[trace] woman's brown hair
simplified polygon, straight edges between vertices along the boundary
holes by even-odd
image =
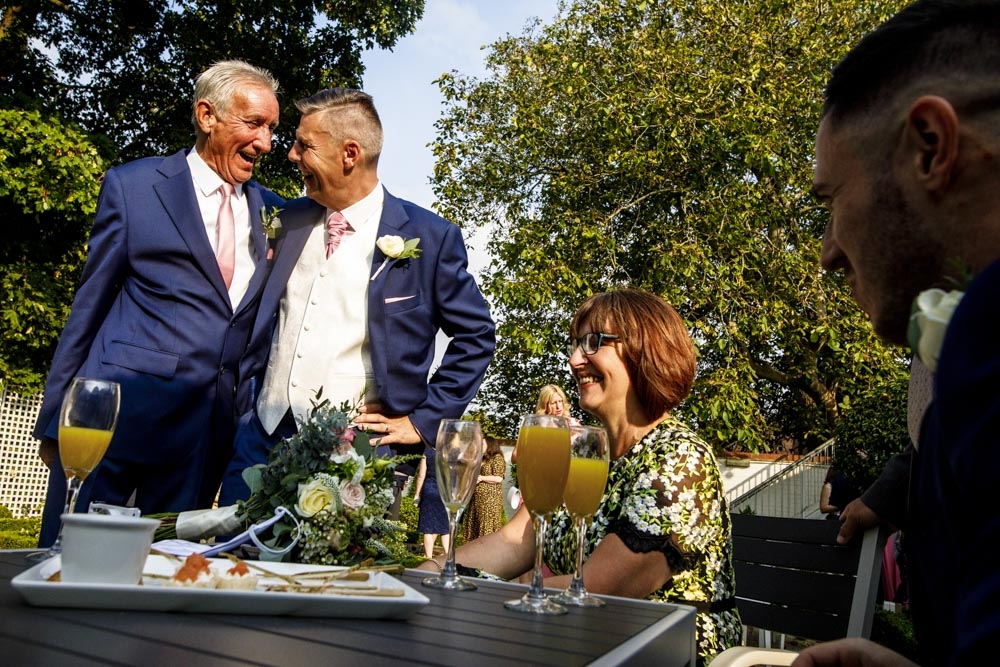
[[[620,354],[639,399],[652,417],[664,414],[681,403],[690,392],[696,372],[696,355],[693,343],[683,321],[673,307],[660,297],[642,289],[627,288],[593,295],[582,304],[572,319],[570,333],[573,338],[579,337],[581,328],[588,327],[588,331],[617,335]]]

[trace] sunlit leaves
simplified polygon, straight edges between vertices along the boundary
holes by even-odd
[[[86,230],[95,210],[100,180],[104,165],[95,148],[79,129],[35,112],[0,110],[0,205],[4,212],[4,239],[0,251],[0,376],[13,384],[32,389],[40,388],[59,333],[66,318],[85,252]]]
[[[531,394],[548,381],[565,381],[565,357],[545,352],[549,341],[566,335],[569,316],[588,294],[624,285],[640,286],[665,296],[685,318],[698,345],[701,363],[695,393],[680,410],[719,448],[762,449],[786,434],[813,444],[829,436],[838,414],[838,398],[854,391],[863,375],[904,373],[899,356],[878,343],[840,278],[821,273],[817,255],[827,216],[810,197],[812,151],[823,85],[830,67],[864,33],[902,2],[883,0],[862,6],[847,0],[817,3],[800,0],[686,1],[580,0],[563,5],[556,22],[492,44],[488,58],[489,74],[481,80],[450,73],[439,81],[447,107],[437,126],[435,186],[444,214],[466,226],[490,226],[492,265],[483,282],[505,336],[481,395],[511,428],[514,416],[533,407]]]

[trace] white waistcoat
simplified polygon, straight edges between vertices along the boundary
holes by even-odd
[[[316,224],[289,278],[280,305],[278,329],[273,340],[262,391],[257,404],[258,415],[266,431],[272,434],[290,406],[297,421],[301,423],[308,417],[318,390],[322,387],[322,400],[329,399],[332,407],[337,408],[346,400],[353,407],[368,389],[374,387],[367,332],[367,296],[377,224],[364,225],[359,231],[346,233],[330,260],[325,259],[325,229],[323,224]]]

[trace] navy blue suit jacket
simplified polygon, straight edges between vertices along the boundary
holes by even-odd
[[[368,302],[370,351],[377,395],[386,413],[406,415],[429,444],[433,445],[441,418],[459,418],[475,395],[485,375],[495,347],[495,327],[487,305],[472,275],[467,270],[468,259],[460,228],[422,207],[395,197],[386,191],[377,236],[394,235],[407,239],[420,238],[421,255],[414,259],[390,260],[384,270],[369,284]],[[281,214],[283,234],[277,245],[277,257],[263,294],[243,372],[262,374],[284,287],[314,226],[324,224],[325,207],[306,197],[289,202]],[[428,381],[435,351],[435,339],[439,329],[452,339],[438,367]],[[376,247],[370,272],[373,276],[387,256]],[[393,297],[414,297],[394,302]]]
[[[250,407],[249,391],[237,396],[239,359],[245,351],[268,270],[265,238],[260,215],[261,207],[281,205],[282,199],[252,181],[245,183],[257,267],[242,302],[233,309],[202,220],[184,150],[168,157],[144,158],[107,171],[103,181],[86,264],[69,317],[55,353],[34,435],[38,438],[57,438],[61,399],[73,376],[104,378],[121,383],[120,420],[105,458],[131,464],[166,466],[187,458],[194,466],[193,452],[203,459],[213,453],[228,457],[237,418]],[[195,467],[186,471],[191,486],[202,484],[202,470]],[[193,507],[141,507],[144,512],[181,510]]]
[[[978,658],[994,654],[1000,643],[1000,522],[997,462],[1000,449],[1000,260],[974,279],[950,321],[934,378],[934,398],[923,421],[919,449],[914,457],[909,527],[905,535],[911,571],[911,599],[918,639],[927,665],[963,665],[976,663]]]

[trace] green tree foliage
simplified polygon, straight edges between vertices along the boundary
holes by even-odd
[[[272,2],[239,2],[230,0],[25,0],[7,5],[0,20],[0,107],[40,108],[80,124],[87,132],[110,139],[107,157],[112,164],[153,154],[164,154],[194,144],[190,97],[195,76],[217,60],[236,57],[270,70],[281,81],[281,122],[271,157],[261,164],[259,179],[290,196],[299,192],[300,183],[286,157],[298,119],[294,100],[330,86],[362,86],[362,51],[373,47],[392,48],[400,37],[411,32],[423,14],[424,0],[276,0]]]
[[[842,471],[854,484],[859,491],[868,488],[881,473],[886,463],[891,456],[901,451],[910,443],[907,406],[908,382],[906,377],[893,377],[884,382],[873,383],[851,399],[849,406],[844,409],[835,429],[837,444],[833,465]]]
[[[813,145],[823,86],[832,65],[864,33],[904,3],[900,0],[810,2],[803,0],[578,0],[563,3],[553,25],[530,27],[491,46],[483,80],[450,72],[438,81],[446,100],[436,143],[435,187],[443,214],[468,227],[491,225],[489,249],[494,261],[482,281],[501,327],[498,351],[480,397],[513,432],[516,415],[530,410],[539,387],[549,381],[570,385],[563,348],[569,317],[588,294],[622,286],[640,286],[666,297],[684,317],[700,350],[699,380],[680,412],[717,448],[761,450],[785,434],[814,445],[829,436],[843,402],[872,376],[905,375],[905,360],[876,340],[841,277],[822,273],[817,260],[827,213],[810,197]]]
[[[36,389],[41,386],[63,323],[68,314],[74,288],[83,264],[87,229],[94,213],[101,175],[105,166],[96,149],[79,129],[37,112],[0,109],[0,207],[4,212],[4,241],[0,247],[0,376],[16,386]]]
[[[85,252],[85,242],[95,208],[100,174],[109,166],[147,155],[167,154],[194,144],[191,110],[194,77],[215,61],[235,57],[270,70],[280,80],[281,123],[273,139],[273,151],[256,169],[257,179],[287,197],[298,195],[302,181],[286,157],[299,118],[293,101],[328,86],[362,86],[362,51],[373,47],[390,48],[413,29],[423,13],[424,0],[277,0],[270,2],[237,2],[228,0],[16,0],[0,8],[0,202],[6,215],[5,243],[1,245],[0,377],[29,390],[39,389],[69,309]]]

